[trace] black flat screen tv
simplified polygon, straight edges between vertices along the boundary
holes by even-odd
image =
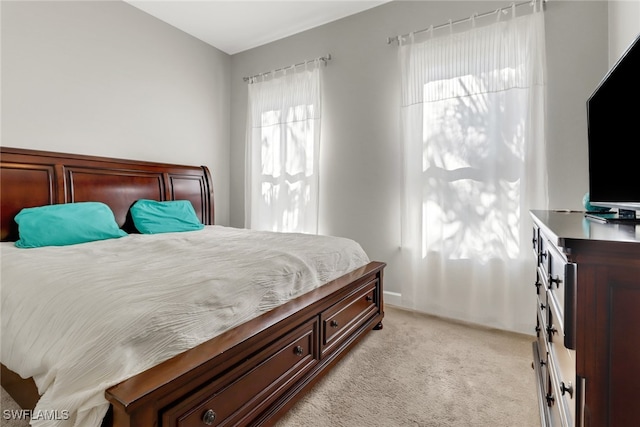
[[[589,180],[589,191],[590,203],[595,206],[617,209],[617,215],[604,215],[613,219],[636,218],[636,212],[640,211],[640,156],[638,152],[640,145],[640,34],[605,76],[587,101]]]

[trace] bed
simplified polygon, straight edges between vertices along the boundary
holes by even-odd
[[[173,346],[178,339],[163,337],[162,342],[176,348],[175,353],[105,388],[103,394],[108,411],[98,424],[113,427],[271,425],[285,412],[370,330],[381,328],[384,314],[382,290],[384,263],[357,257],[320,277],[322,284],[270,292],[273,298],[250,316],[231,317],[226,327],[214,332],[212,325],[226,321],[207,322],[206,316],[193,320],[188,324],[198,331],[200,341]],[[102,202],[110,207],[119,226],[132,234],[121,240],[130,246],[117,246],[125,243],[106,241],[85,244],[106,260],[111,256],[125,258],[135,265],[134,254],[144,252],[152,264],[165,265],[162,254],[134,248],[155,239],[161,247],[184,240],[183,246],[170,250],[181,254],[185,270],[206,274],[206,269],[191,264],[206,251],[207,242],[231,242],[253,232],[214,225],[213,192],[210,173],[207,168],[1,147],[0,192],[1,237],[3,242],[15,242],[19,237],[15,217],[23,208],[77,202]],[[179,237],[136,235],[131,223],[130,206],[139,199],[164,201],[188,200],[205,229],[201,232],[179,233]],[[22,378],[2,361],[2,385],[23,409],[33,409],[41,398],[33,378]],[[303,257],[305,248],[314,248],[308,259],[314,259],[320,248],[340,260],[353,244],[348,239],[328,240],[326,236],[299,236],[303,246],[289,253],[292,265],[299,257],[301,264],[310,264]],[[70,277],[70,272],[60,273],[66,258],[80,259],[74,253],[53,250],[52,267],[44,268],[54,280],[56,273]],[[108,350],[99,351],[125,364],[133,358],[118,345],[109,345]],[[232,259],[239,266],[256,264],[269,257],[257,252],[245,252],[244,260]],[[288,244],[277,240],[286,236],[267,233],[259,237],[266,247],[283,247]],[[104,310],[116,324],[120,318],[117,309],[133,310],[125,299],[121,307],[108,305],[105,298]],[[263,265],[244,280],[263,280],[277,270]],[[27,250],[2,247],[5,259],[23,259]],[[69,425],[67,413],[47,413],[61,420],[37,425]],[[13,316],[8,298],[3,304],[2,317]],[[183,287],[184,271],[171,280]],[[106,316],[100,324],[113,323]],[[318,261],[321,271],[327,261]],[[194,276],[194,284],[204,279]],[[47,408],[55,412],[65,408]]]

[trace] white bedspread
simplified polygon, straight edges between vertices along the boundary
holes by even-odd
[[[23,377],[33,377],[42,396],[34,413],[41,411],[69,411],[69,420],[32,420],[31,426],[98,427],[109,405],[103,396],[105,389],[287,301],[365,264],[370,260],[357,243],[349,239],[321,236],[262,232],[208,225],[201,231],[155,235],[131,235],[123,238],[63,247],[17,249],[10,243],[1,243],[1,362]]]

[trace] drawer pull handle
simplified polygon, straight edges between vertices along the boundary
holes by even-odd
[[[303,349],[304,348],[300,346],[296,346],[294,349],[294,354],[298,356],[302,356],[304,352]]]
[[[553,406],[555,399],[555,398],[552,393],[548,393],[545,397],[547,402],[547,404],[549,407]]]
[[[373,297],[369,295],[367,295],[366,298],[365,298],[367,302],[371,302],[373,301]]]
[[[558,289],[561,283],[562,283],[562,279],[559,277],[553,278],[550,274],[549,278],[550,286],[554,283],[555,283],[557,287]]]
[[[561,389],[562,395],[564,395],[566,391],[570,396],[572,399],[574,390],[572,384],[569,382],[567,386],[564,382],[561,382]]]
[[[333,320],[330,322],[330,326],[334,328],[337,328],[339,325],[337,321]]]
[[[208,409],[204,414],[202,418],[203,423],[207,425],[213,425],[214,422],[217,416],[217,415],[212,409]]]

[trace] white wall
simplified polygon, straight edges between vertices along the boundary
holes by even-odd
[[[618,59],[630,44],[640,33],[640,0],[627,0],[623,1],[609,1],[609,65],[613,66]]]
[[[607,24],[608,16],[606,1],[562,1],[550,0],[546,5],[545,15],[547,39],[548,96],[547,103],[549,182],[550,208],[583,210],[582,197],[588,190],[588,157],[586,111],[586,101],[608,69],[607,56]]]
[[[548,122],[549,160],[551,167],[549,174],[550,208],[583,209],[580,196],[588,191],[588,161],[586,115],[586,100],[621,54],[640,32],[640,0],[610,1],[564,1],[550,0],[546,7],[548,70]]]
[[[449,1],[395,1],[333,23],[232,56],[231,126],[231,225],[243,226],[244,146],[247,89],[242,77],[277,68],[329,53],[334,57],[325,70],[321,162],[320,233],[350,237],[360,242],[371,258],[387,262],[385,287],[393,293],[399,290],[398,250],[400,239],[401,160],[399,118],[400,88],[396,46],[386,44],[387,37],[404,33],[495,9],[511,2]],[[607,68],[607,3],[597,1],[553,1],[546,4],[548,72],[548,145],[550,169],[550,207],[579,209],[587,184],[586,99]],[[391,295],[387,302],[396,302]]]
[[[2,142],[6,146],[173,163],[208,166],[213,174],[217,224],[229,223],[229,150],[230,56],[123,2],[109,1],[68,1],[20,2],[2,1]]]

